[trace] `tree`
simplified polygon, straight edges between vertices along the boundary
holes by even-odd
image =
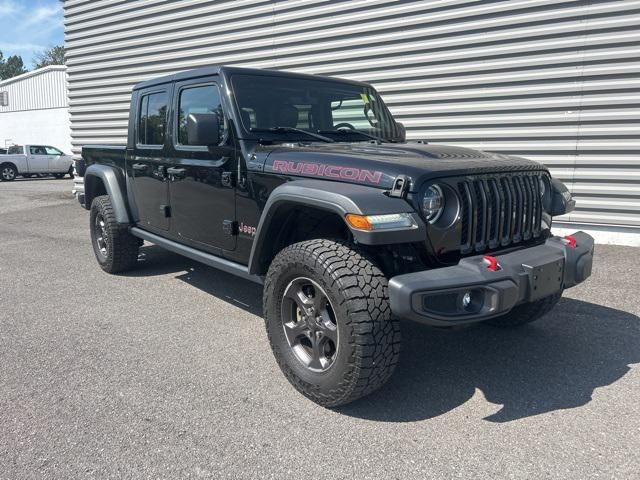
[[[0,80],[5,80],[22,74],[28,72],[24,67],[23,61],[21,57],[16,55],[9,56],[5,61],[3,57],[2,52],[0,52]]]
[[[34,68],[37,69],[45,67],[51,65],[65,65],[65,48],[62,46],[54,46],[39,53],[35,55]]]

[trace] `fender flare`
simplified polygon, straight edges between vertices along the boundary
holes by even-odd
[[[86,206],[88,210],[95,195],[95,188],[93,184],[92,178],[96,178],[101,180],[105,188],[107,195],[109,195],[115,216],[117,222],[121,224],[130,224],[130,219],[126,204],[126,199],[123,193],[124,183],[121,172],[112,166],[93,164],[86,169],[84,176]]]
[[[426,238],[426,226],[410,204],[403,199],[390,197],[384,194],[383,190],[368,186],[320,180],[294,180],[276,187],[270,195],[263,209],[252,246],[248,267],[251,274],[260,274],[261,258],[268,240],[267,236],[270,226],[283,207],[300,206],[307,206],[337,214],[343,221],[357,242],[366,245],[381,245],[399,243],[423,242]],[[343,217],[349,213],[364,215],[377,215],[397,213],[409,213],[413,216],[418,228],[370,232],[352,229]]]

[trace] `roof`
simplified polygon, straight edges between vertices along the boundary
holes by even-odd
[[[45,74],[49,72],[56,71],[66,71],[67,67],[64,65],[53,65],[45,67],[39,69],[27,72],[21,75],[10,78],[0,82],[0,87],[3,87],[7,85],[25,80],[29,78]]]
[[[357,85],[369,85],[361,82],[333,77],[326,77],[315,75],[298,73],[280,70],[256,69],[218,65],[194,69],[181,72],[174,74],[151,79],[135,85],[133,89],[136,90],[158,85],[195,78],[216,75],[246,74],[251,75],[285,76],[291,78],[297,78],[311,80],[325,80],[345,82]]]

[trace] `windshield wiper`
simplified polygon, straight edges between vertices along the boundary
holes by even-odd
[[[321,141],[329,143],[335,143],[334,140],[324,136],[301,129],[290,127],[277,126],[269,128],[250,128],[250,132],[260,132],[283,133],[298,133],[303,134]]]
[[[348,129],[344,129],[326,130],[318,130],[317,133],[322,134],[336,134],[345,135],[356,134],[372,140],[375,140],[381,143],[388,143],[389,141],[381,137],[373,135],[357,130]]]

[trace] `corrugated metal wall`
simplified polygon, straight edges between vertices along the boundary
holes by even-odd
[[[549,165],[553,174],[568,184],[578,201],[578,209],[566,219],[573,222],[640,226],[640,0],[566,1],[357,0],[221,1],[187,0],[66,0],[65,11],[74,152],[86,143],[124,143],[130,91],[133,83],[158,75],[210,64],[223,64],[283,69],[370,81],[378,88],[396,116],[408,127],[408,138],[427,139],[433,143],[448,143],[526,156]]]
[[[68,107],[68,102],[66,81],[66,66],[50,66],[16,77],[0,82],[0,92],[8,92],[8,106],[0,106],[0,113]]]

